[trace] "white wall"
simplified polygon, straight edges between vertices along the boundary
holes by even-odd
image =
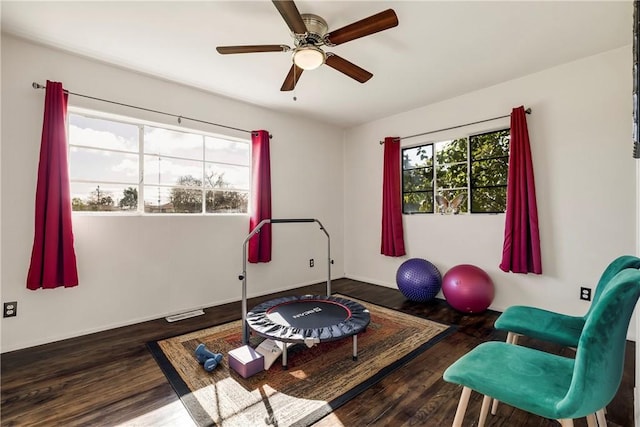
[[[31,89],[31,81],[61,80],[69,90],[247,129],[267,128],[272,134],[273,217],[316,217],[324,223],[332,236],[333,277],[345,276],[395,288],[396,268],[409,256],[430,259],[443,273],[454,264],[473,263],[487,270],[498,288],[492,308],[501,309],[513,304],[529,304],[572,314],[584,314],[588,304],[578,299],[579,286],[594,286],[604,266],[622,253],[636,253],[636,166],[630,155],[631,123],[631,47],[618,49],[348,130],[346,136],[334,127],[282,114],[35,45],[2,35],[1,229],[1,301],[18,300],[18,317],[0,320],[3,352],[200,307],[213,306],[240,298],[241,244],[249,229],[247,216],[143,216],[125,217],[73,215],[80,284],[77,288],[29,291],[25,284],[33,236],[33,214],[44,92]],[[536,176],[544,272],[543,276],[507,274],[498,269],[502,247],[504,215],[417,215],[404,217],[407,257],[391,258],[380,255],[382,148],[377,142],[385,136],[414,134],[509,113],[512,107],[523,105],[534,109],[528,120]],[[273,263],[249,266],[249,295],[259,295],[326,279],[326,240],[313,224],[274,225]],[[69,104],[173,124],[174,120],[71,96]],[[403,147],[457,135],[444,132],[427,137],[405,140]],[[508,126],[507,119],[462,130],[472,132]],[[314,257],[316,268],[308,268],[308,259]],[[196,127],[209,131],[223,132],[212,127]]]
[[[444,273],[452,266],[465,263],[475,264],[488,272],[496,286],[496,296],[491,308],[501,310],[513,304],[527,304],[571,314],[583,315],[589,304],[579,300],[579,286],[594,286],[606,265],[618,255],[636,253],[636,187],[635,162],[631,156],[632,103],[631,46],[577,61],[442,102],[376,121],[347,131],[345,153],[345,273],[349,277],[395,288],[396,268],[409,257],[420,257],[431,261]],[[504,215],[409,215],[403,217],[407,257],[393,258],[380,255],[382,166],[384,149],[377,142],[386,136],[406,136],[508,114],[512,108],[521,105],[532,108],[533,113],[527,117],[535,172],[543,264],[543,276],[503,273],[498,267],[502,252]],[[509,118],[489,123],[402,141],[402,147],[458,136],[460,132],[477,132],[509,126]]]
[[[333,277],[343,277],[343,132],[336,128],[205,93],[189,87],[178,85],[36,45],[2,34],[2,126],[1,171],[2,175],[1,276],[1,301],[18,301],[18,317],[2,319],[2,352],[22,348],[201,307],[206,307],[241,299],[241,283],[237,278],[242,266],[242,243],[248,232],[248,216],[92,216],[74,214],[73,222],[80,283],[76,288],[32,291],[25,289],[33,237],[34,202],[44,99],[44,91],[31,89],[31,82],[61,81],[71,91],[246,129],[268,129],[273,135],[271,142],[273,218],[318,218],[332,235]],[[326,238],[315,224],[273,225],[273,260],[270,264],[250,265],[248,272],[248,294],[252,296],[326,280]],[[70,105],[101,110],[176,125],[174,119],[71,96]],[[197,128],[224,134],[223,129],[202,125]],[[308,268],[308,258],[316,258],[316,268]],[[240,133],[231,136],[249,137]],[[184,126],[197,127],[185,122]]]

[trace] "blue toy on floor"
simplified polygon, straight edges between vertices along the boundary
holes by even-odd
[[[223,355],[219,353],[214,353],[206,348],[205,344],[201,343],[197,347],[195,351],[195,355],[198,361],[204,368],[207,372],[211,372],[216,368],[223,358]]]

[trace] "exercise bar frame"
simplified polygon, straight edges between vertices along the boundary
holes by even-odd
[[[311,223],[316,222],[327,237],[327,271],[326,296],[331,296],[331,264],[332,264],[330,248],[330,236],[326,229],[318,219],[312,218],[305,218],[301,219],[267,219],[263,220],[248,234],[243,243],[243,269],[238,278],[242,281],[242,317],[243,339],[243,345],[247,345],[249,340],[249,329],[247,321],[247,314],[248,310],[247,305],[247,259],[248,255],[247,250],[247,244],[252,237],[260,232],[263,226],[267,224],[292,223]]]

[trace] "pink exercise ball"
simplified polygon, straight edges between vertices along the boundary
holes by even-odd
[[[493,300],[495,293],[494,285],[488,274],[482,269],[476,266],[468,264],[461,264],[453,267],[447,271],[442,280],[442,291],[448,303],[456,310],[467,313],[479,313],[484,311],[489,307]]]

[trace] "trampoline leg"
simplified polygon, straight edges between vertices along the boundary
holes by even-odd
[[[248,324],[245,320],[243,323],[244,327],[243,328],[243,345],[247,345],[249,344],[250,332]]]
[[[283,347],[282,358],[282,362],[283,370],[288,370],[287,361],[287,344],[286,342],[282,342]]]
[[[357,361],[358,357],[357,350],[357,335],[353,335],[353,355],[352,359],[353,361]]]

